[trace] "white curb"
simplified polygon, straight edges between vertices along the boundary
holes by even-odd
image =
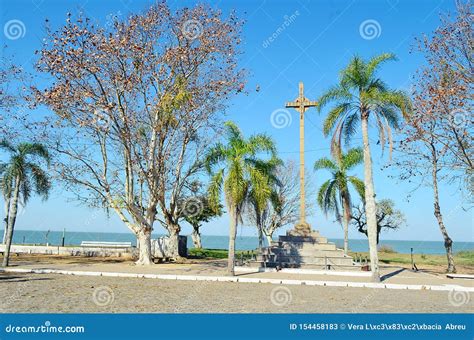
[[[307,269],[291,268],[283,268],[278,271],[280,273],[297,274],[320,275],[342,276],[363,277],[371,277],[371,272],[353,271],[346,271],[324,270]],[[276,270],[275,268],[265,268],[261,267],[257,268],[252,268],[240,266],[236,266],[235,269],[236,272],[247,273],[266,273],[277,272]]]
[[[416,290],[451,291],[455,291],[474,292],[474,287],[467,287],[456,285],[420,285],[359,282],[327,281],[303,280],[280,279],[260,278],[236,277],[218,276],[180,275],[158,274],[140,274],[130,273],[108,272],[72,271],[48,269],[35,269],[13,268],[1,268],[0,272],[9,273],[56,274],[86,276],[121,277],[134,278],[143,278],[169,280],[192,281],[234,282],[247,283],[262,283],[292,285],[325,286],[330,287],[347,287],[360,288]]]

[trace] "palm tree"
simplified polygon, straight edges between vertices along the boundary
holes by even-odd
[[[30,197],[33,190],[39,195],[46,199],[48,195],[51,186],[49,177],[39,164],[33,162],[36,160],[44,160],[49,166],[50,156],[47,150],[43,145],[36,143],[21,143],[15,146],[5,140],[0,143],[0,148],[10,153],[11,157],[7,163],[0,163],[0,187],[4,196],[6,204],[6,238],[3,262],[4,267],[8,266],[10,251],[19,203],[26,205]]]
[[[255,162],[255,166],[263,175],[267,177],[267,180],[270,187],[270,191],[266,190],[263,194],[257,191],[261,189],[261,188],[255,186],[251,186],[246,202],[247,216],[250,216],[250,220],[255,222],[257,228],[258,236],[259,248],[263,248],[264,236],[264,230],[263,222],[268,211],[267,210],[269,204],[276,204],[275,199],[277,192],[277,188],[280,184],[279,180],[277,177],[277,167],[282,164],[281,160],[273,156],[270,160],[258,160]]]
[[[336,105],[330,110],[324,122],[323,131],[326,136],[332,132],[331,151],[336,157],[340,157],[342,138],[348,143],[356,132],[356,128],[360,121],[362,131],[364,164],[365,208],[367,217],[369,246],[372,276],[374,281],[380,281],[376,240],[377,236],[375,193],[372,170],[372,163],[369,139],[369,118],[372,118],[379,131],[379,143],[384,147],[387,137],[391,149],[392,148],[391,129],[399,127],[399,111],[405,117],[411,113],[411,105],[408,96],[401,91],[391,90],[377,75],[377,71],[384,62],[396,59],[393,54],[386,53],[375,57],[367,61],[357,56],[353,57],[346,68],[342,70],[338,84],[326,91],[319,99],[319,111],[333,101]]]
[[[234,275],[235,250],[235,242],[238,223],[242,220],[242,210],[250,192],[254,192],[253,196],[258,203],[260,210],[267,201],[271,193],[271,186],[267,175],[261,168],[259,154],[264,153],[270,154],[272,158],[275,157],[276,152],[274,143],[271,138],[263,134],[258,134],[245,139],[240,130],[233,122],[225,122],[227,144],[218,143],[210,149],[206,157],[206,165],[208,172],[212,175],[209,190],[210,204],[218,205],[222,185],[230,220],[230,227],[228,261],[228,275]],[[214,171],[215,166],[222,166]]]
[[[351,218],[351,214],[352,200],[349,188],[349,183],[353,186],[362,199],[364,199],[364,182],[357,177],[348,175],[347,171],[362,163],[363,159],[363,153],[360,147],[355,149],[350,149],[346,154],[342,154],[340,158],[332,160],[328,158],[322,158],[316,161],[314,167],[315,170],[325,169],[331,171],[332,178],[323,183],[318,193],[318,204],[326,215],[330,212],[334,212],[337,220],[343,224],[344,234],[344,252],[347,256],[348,250],[348,228]],[[342,207],[342,214],[340,213]]]

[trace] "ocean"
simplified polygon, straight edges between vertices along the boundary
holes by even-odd
[[[429,241],[381,240],[380,245],[388,246],[399,253],[409,253],[412,247],[414,253],[423,254],[445,254],[445,249],[442,241]],[[66,231],[65,236],[65,245],[79,245],[83,241],[102,241],[131,242],[134,246],[136,243],[136,239],[132,233],[111,233],[89,232],[76,232]],[[13,243],[18,244],[40,244],[61,245],[62,239],[62,232],[56,231],[47,232],[43,231],[15,230]],[[221,249],[228,249],[228,236],[214,236],[202,235],[202,243],[204,248]],[[238,236],[236,240],[236,248],[239,250],[251,250],[256,249],[258,242],[258,238],[251,236]],[[349,239],[349,249],[355,252],[363,252],[368,251],[368,244],[366,239]],[[474,251],[474,242],[454,242],[453,248],[455,252],[470,250]],[[334,242],[339,248],[343,247],[343,239],[329,239],[329,241]],[[188,235],[188,248],[192,248],[193,246],[191,237]],[[157,233],[154,237],[162,236]],[[0,234],[3,235],[3,229]]]

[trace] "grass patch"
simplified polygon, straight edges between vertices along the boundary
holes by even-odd
[[[437,265],[444,266],[447,262],[446,255],[436,254],[414,254],[413,256],[414,262],[418,265]],[[411,264],[411,258],[410,254],[394,253],[385,252],[379,251],[379,261],[386,264]],[[470,266],[474,266],[474,251],[463,251],[454,254],[454,260],[456,265]],[[362,255],[364,257],[370,255],[366,252],[364,253],[351,253],[352,256],[358,255]]]
[[[228,251],[225,249],[215,249],[201,248],[203,249],[190,248],[188,251],[188,258],[205,259],[224,259],[228,257]],[[241,258],[242,257],[246,259],[251,257],[256,251],[236,251],[236,258]]]
[[[410,254],[398,253],[382,247],[379,251],[379,262],[387,264],[402,264],[407,265],[411,264],[411,258]],[[226,259],[228,255],[228,251],[225,249],[215,249],[201,248],[203,249],[190,248],[188,251],[188,257],[196,259]],[[446,255],[417,254],[413,255],[414,262],[418,265],[426,265],[443,266],[447,264]],[[455,265],[470,266],[474,267],[474,251],[463,251],[454,254]],[[247,259],[251,258],[256,253],[255,249],[254,251],[236,251],[236,258],[238,259],[242,258]],[[358,252],[356,253],[350,253],[353,257],[360,256],[369,258],[368,252]]]
[[[456,253],[455,252],[455,257],[461,258],[470,261],[474,264],[474,251],[461,251]]]

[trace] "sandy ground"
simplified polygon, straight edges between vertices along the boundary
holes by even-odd
[[[0,273],[0,312],[37,312],[56,313],[107,312],[133,313],[148,312],[173,313],[384,313],[474,313],[474,294],[463,292],[379,289],[293,285],[283,285],[219,282],[162,280],[156,279],[79,276],[52,274],[34,274]],[[37,268],[60,269],[76,271],[99,271],[110,272],[224,276],[226,260],[193,260],[178,264],[159,264],[151,266],[134,266],[133,262],[115,258],[97,258],[42,256],[21,256],[12,258],[12,268],[32,269]],[[445,275],[430,271],[417,273],[398,267],[384,266],[382,270],[384,283],[474,286],[474,280],[447,279]],[[247,277],[361,282],[370,280],[365,277],[346,277],[325,275],[274,273],[238,274]]]
[[[26,274],[2,273],[0,277],[0,312],[80,313],[85,312],[129,312],[133,313],[148,312],[171,313],[247,313],[251,312],[264,313],[402,313],[409,312],[432,313],[474,313],[474,294],[459,292],[454,296],[448,292],[329,287],[213,282],[176,281],[134,278],[92,277],[61,275]]]
[[[22,255],[18,257],[13,257],[11,268],[68,270],[75,271],[117,272],[124,273],[157,274],[184,275],[226,276],[227,259],[217,260],[187,260],[182,263],[165,263],[148,266],[135,266],[133,261],[120,258],[99,258],[87,257]],[[474,280],[452,279],[447,278],[445,274],[430,270],[424,270],[416,272],[397,266],[382,265],[381,270],[382,279],[384,283],[423,285],[457,285],[474,287]],[[237,273],[242,276],[263,278],[328,281],[370,282],[368,277],[351,277],[328,275],[291,274],[279,272],[247,274]]]

